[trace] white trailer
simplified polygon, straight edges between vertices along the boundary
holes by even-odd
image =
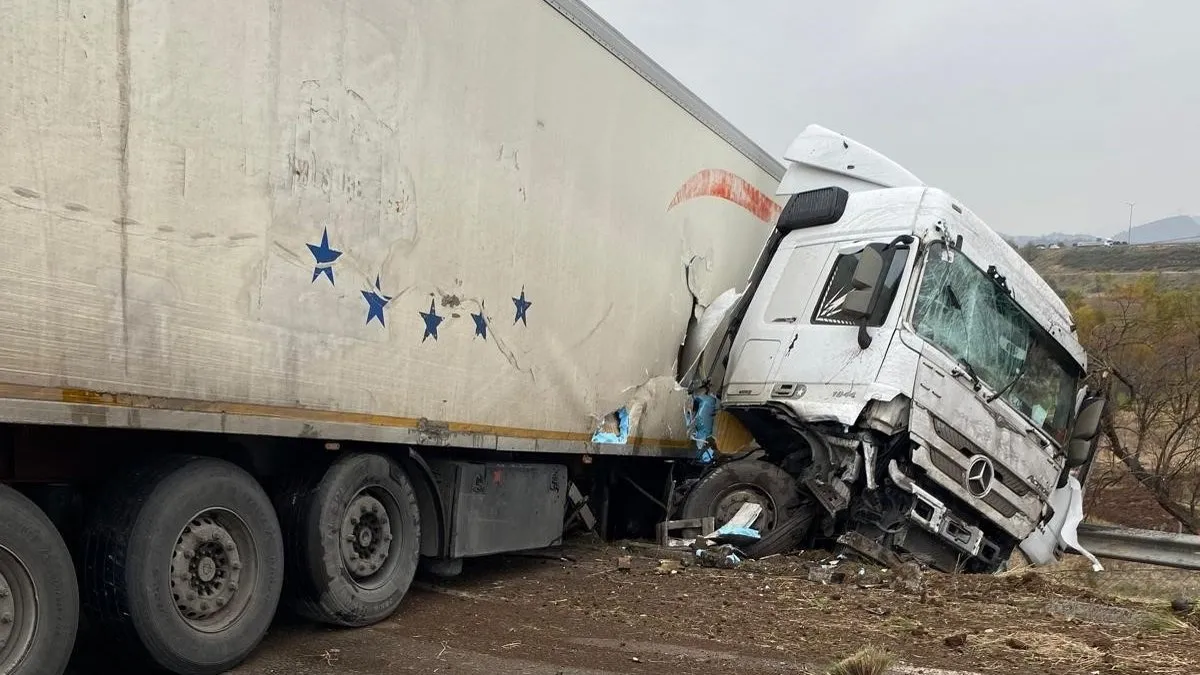
[[[722,289],[742,283],[779,211],[772,194],[784,169],[576,0],[488,3],[447,0],[73,1],[0,1],[0,480],[0,673],[59,673],[65,667],[81,603],[92,627],[123,658],[183,673],[221,673],[244,658],[262,638],[282,594],[301,614],[340,625],[363,625],[387,616],[404,596],[421,556],[436,569],[467,556],[550,544],[561,536],[565,500],[576,483],[608,496],[618,469],[645,483],[696,452],[684,415],[689,395],[675,385],[677,350],[688,325]],[[638,518],[640,506],[611,516]]]

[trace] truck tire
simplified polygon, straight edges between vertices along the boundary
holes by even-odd
[[[67,546],[51,521],[34,503],[11,487],[0,485],[0,673],[15,675],[60,675],[67,667],[76,635],[79,613],[79,597],[75,571]]]
[[[761,558],[772,555],[787,553],[802,546],[817,516],[816,505],[810,501],[806,501],[790,518],[778,524],[758,540],[744,547],[744,552],[751,558]]]
[[[764,538],[775,526],[791,516],[802,504],[801,494],[793,477],[778,466],[756,458],[731,461],[717,468],[702,478],[690,491],[683,504],[681,515],[684,519],[714,517],[718,528],[730,519],[745,502],[754,502],[763,505],[763,513],[755,525]],[[691,537],[708,534],[689,529],[684,535]]]
[[[328,469],[284,489],[277,499],[287,550],[287,602],[297,614],[314,621],[348,627],[371,625],[390,616],[397,608],[410,587],[418,565],[420,549],[420,522],[417,498],[409,477],[398,463],[382,454],[356,453],[339,457]]]
[[[107,487],[87,526],[83,569],[85,610],[116,655],[183,675],[213,675],[227,671],[245,659],[264,637],[274,616],[282,589],[283,547],[279,525],[269,497],[249,473],[226,461],[204,457],[172,456],[140,466]]]

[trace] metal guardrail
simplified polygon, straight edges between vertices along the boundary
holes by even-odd
[[[1181,569],[1200,570],[1200,536],[1196,535],[1087,524],[1079,524],[1077,531],[1079,545],[1097,557],[1151,564]]]

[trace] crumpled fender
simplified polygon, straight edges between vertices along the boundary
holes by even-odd
[[[1077,535],[1077,527],[1083,520],[1083,493],[1081,485],[1074,476],[1069,476],[1067,485],[1052,492],[1049,502],[1055,513],[1049,521],[1040,525],[1018,545],[1024,554],[1036,565],[1050,564],[1057,561],[1059,550],[1073,550],[1088,559],[1092,564],[1093,571],[1102,571],[1103,567],[1097,558],[1080,545]]]

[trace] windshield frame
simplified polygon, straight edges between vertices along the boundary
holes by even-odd
[[[968,376],[984,389],[990,390],[982,397],[987,404],[1001,402],[1058,446],[1064,446],[1074,422],[1077,393],[1084,374],[1083,366],[1072,357],[1067,349],[1018,302],[1014,294],[1001,285],[963,251],[955,249],[941,240],[923,246],[917,256],[920,273],[914,276],[912,297],[905,315],[906,328],[928,345],[961,366]],[[935,257],[939,262],[947,251],[954,256],[954,261],[947,264],[957,266],[959,257],[965,261],[966,266],[994,289],[997,297],[1005,297],[1016,311],[1010,316],[1019,316],[1027,332],[1027,342],[1018,372],[1002,381],[987,377],[989,368],[982,368],[965,357],[951,351],[953,345],[947,345],[922,330],[919,313],[922,309],[921,299]],[[1054,397],[1054,415],[1046,410],[1041,423],[1033,417],[1036,403],[1024,410],[1014,392],[1028,375],[1035,353],[1041,361],[1041,366],[1054,365],[1053,384],[1059,388]],[[1066,414],[1060,417],[1059,410],[1065,410]],[[986,371],[977,375],[976,369]]]

